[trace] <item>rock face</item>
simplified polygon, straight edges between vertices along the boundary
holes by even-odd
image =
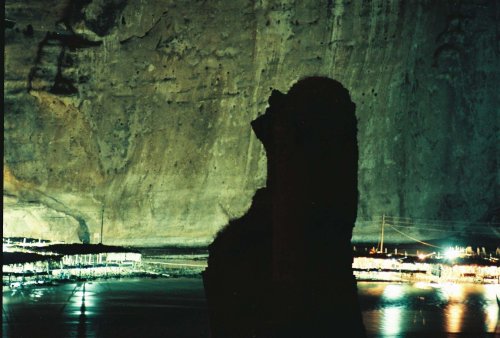
[[[101,225],[106,244],[152,245],[169,244],[201,245],[210,243],[219,229],[248,210],[255,191],[266,184],[266,156],[249,123],[265,111],[272,88],[287,92],[293,83],[306,76],[325,76],[339,81],[349,90],[358,115],[359,175],[358,235],[370,240],[378,225],[369,222],[384,213],[395,216],[445,220],[476,221],[498,206],[500,152],[498,147],[500,46],[498,40],[500,6],[494,1],[481,0],[451,1],[335,1],[313,2],[289,1],[83,1],[10,1],[6,3],[4,106],[4,235],[22,235],[69,241],[99,241]]]

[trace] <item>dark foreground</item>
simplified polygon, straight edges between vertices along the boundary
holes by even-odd
[[[201,278],[177,278],[159,279],[136,279],[108,280],[67,284],[54,287],[41,287],[10,290],[6,287],[3,292],[3,337],[209,337],[209,325],[205,297]],[[369,283],[359,282],[358,286],[364,321],[369,337],[491,337],[500,336],[499,309],[495,297],[500,294],[500,285],[449,285]]]
[[[67,284],[54,287],[44,287],[28,289],[17,289],[3,292],[3,337],[65,337],[182,337],[208,337],[208,323],[205,299],[201,280],[193,278],[165,279],[148,279],[108,280]]]

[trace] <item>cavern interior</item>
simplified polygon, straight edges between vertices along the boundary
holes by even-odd
[[[14,306],[3,311],[3,337],[17,337],[28,332],[39,336],[120,337],[232,337],[213,330],[213,311],[221,306],[205,299],[209,284],[217,298],[234,282],[251,289],[254,276],[268,296],[282,292],[283,299],[258,304],[281,314],[261,317],[262,331],[238,331],[241,337],[285,337],[273,327],[288,319],[283,306],[325,310],[316,312],[329,335],[351,328],[351,337],[390,337],[409,332],[423,338],[442,333],[500,335],[500,140],[500,2],[495,0],[332,0],[310,1],[284,0],[47,0],[7,0],[4,4],[4,41],[3,252],[14,238],[25,253],[28,242],[86,245],[78,252],[89,265],[104,264],[91,245],[108,245],[123,256],[123,262],[138,262],[134,255],[142,251],[142,261],[157,272],[161,267],[195,269],[167,281],[164,288],[158,279],[146,281],[150,294],[141,297],[132,292],[129,300],[159,299],[125,314],[114,308],[108,328],[97,310],[91,313],[87,293],[100,294],[97,278],[92,285],[81,275],[60,287],[62,299],[83,291],[75,308],[79,315],[73,328],[70,319],[53,329],[39,323],[23,331],[22,316]],[[460,272],[474,287],[463,286],[461,297],[482,294],[477,317],[466,317],[477,308],[458,308],[457,294],[441,288],[419,289],[418,297],[394,298],[388,286],[358,285],[359,307],[351,267],[353,253],[400,254],[438,258],[445,245],[464,248],[462,258],[488,260],[488,272]],[[264,136],[260,125],[267,113],[307,78],[338,83],[355,121],[351,124],[318,121],[306,134],[297,136],[286,128],[309,128],[301,118],[267,129]],[[301,148],[302,154],[289,163],[265,144],[268,137],[283,143],[286,135],[290,153],[297,154],[297,140],[334,144],[336,159],[308,156],[318,148]],[[13,283],[24,283],[27,259],[10,264],[8,282],[4,279],[4,302],[29,308],[26,301],[17,300]],[[307,90],[314,94],[289,102],[286,110],[315,111],[315,97],[334,98],[312,81]],[[308,238],[301,230],[317,216],[340,231],[321,230]],[[323,301],[289,300],[306,286],[333,298]],[[348,304],[364,317],[350,320],[327,309]],[[119,328],[120,318],[133,318],[143,313],[149,318],[146,324]],[[64,263],[81,268],[83,259],[66,260],[61,250],[60,263],[43,265],[44,274]],[[430,307],[431,290],[438,290],[443,312],[433,317]],[[307,194],[322,194],[333,196],[319,208]],[[347,129],[353,132],[353,144],[337,143]],[[351,302],[336,303],[338,290],[347,290]],[[383,313],[374,315],[376,299],[388,300]],[[266,217],[250,215],[260,204],[265,203]],[[341,98],[330,105],[335,113],[344,109]],[[321,325],[311,319],[299,335]],[[232,307],[226,307],[227,317],[239,322]],[[396,329],[384,319],[402,317]],[[312,281],[330,279],[337,289]],[[249,230],[226,230],[244,223]],[[179,299],[168,293],[170,287],[178,291]],[[400,278],[406,268],[383,268],[398,271]],[[120,294],[123,285],[108,289]],[[298,328],[292,323],[286,336]],[[232,280],[226,278],[237,264]],[[296,312],[293,323],[305,314]],[[101,309],[108,309],[103,295]],[[215,316],[223,327],[225,318]],[[428,275],[438,275],[429,266]],[[413,326],[403,321],[413,317]],[[401,314],[406,305],[412,312]]]

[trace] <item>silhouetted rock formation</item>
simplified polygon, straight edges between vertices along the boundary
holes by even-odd
[[[208,302],[212,337],[266,337],[270,330],[272,286],[272,229],[270,196],[265,189],[260,189],[255,194],[251,208],[246,215],[239,219],[231,222],[229,226],[222,230],[209,248],[208,268],[204,272],[205,291]]]
[[[274,90],[269,101],[270,105],[265,114],[253,121],[252,126],[257,136],[263,142],[268,158],[268,171],[267,188],[257,191],[251,209],[244,217],[232,222],[220,232],[210,247],[208,267],[204,273],[204,281],[208,301],[213,337],[332,337],[343,331],[350,337],[364,337],[364,329],[357,299],[356,283],[352,273],[352,258],[351,237],[356,215],[358,197],[357,184],[357,171],[358,153],[356,136],[357,128],[354,103],[350,99],[348,91],[339,83],[328,78],[312,77],[297,82],[286,95]]]

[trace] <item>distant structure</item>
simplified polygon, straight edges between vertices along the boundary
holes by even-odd
[[[340,335],[348,337],[365,337],[365,332],[358,302],[356,284],[352,269],[353,256],[351,242],[352,230],[356,217],[358,197],[357,185],[358,153],[356,134],[357,124],[354,105],[347,90],[337,81],[321,77],[310,77],[297,82],[286,95],[273,90],[266,113],[251,123],[254,131],[263,144],[268,158],[268,170],[267,187],[256,192],[250,209],[246,215],[232,222],[219,233],[209,248],[208,266],[203,275],[213,337],[333,337]]]
[[[83,244],[71,243],[73,244],[56,243],[45,240],[38,240],[30,238],[3,238],[3,255],[2,259],[3,285],[24,285],[46,283],[77,279],[91,279],[105,277],[131,275],[140,271],[142,256],[139,251],[129,248],[115,246]]]

